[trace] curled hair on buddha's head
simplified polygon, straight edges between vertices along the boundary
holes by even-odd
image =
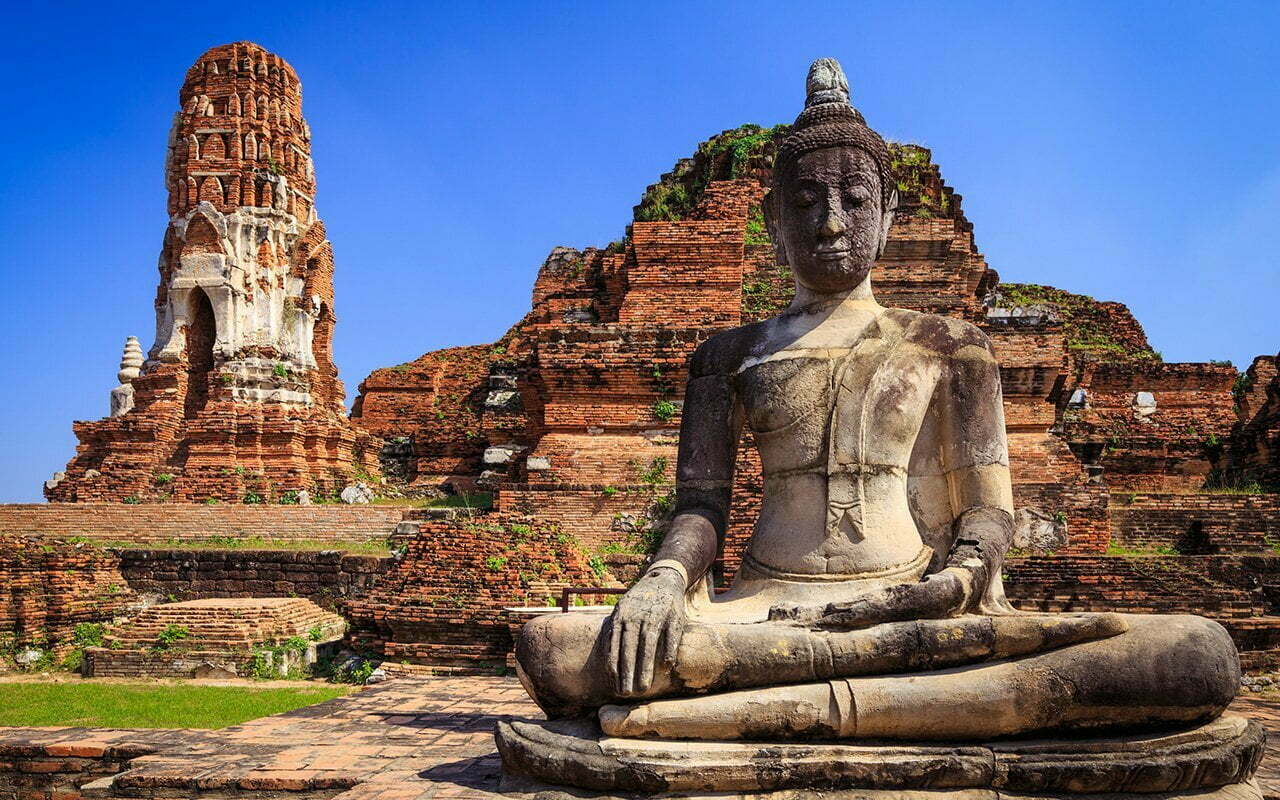
[[[766,198],[766,220],[770,222],[770,232],[779,247],[779,263],[785,263],[785,255],[773,230],[774,191],[789,175],[803,154],[830,147],[849,146],[865,152],[875,163],[880,182],[883,214],[889,215],[896,206],[896,185],[891,178],[889,150],[883,138],[867,126],[863,115],[851,105],[848,82],[838,60],[822,57],[812,63],[807,74],[805,108],[798,116],[788,135],[778,143],[773,168],[773,184]]]

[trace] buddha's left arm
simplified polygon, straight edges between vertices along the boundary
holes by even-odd
[[[974,328],[972,340],[963,342],[948,356],[935,400],[939,435],[939,459],[945,475],[951,507],[953,537],[941,573],[954,576],[962,586],[961,611],[1009,612],[999,572],[1013,536],[1013,502],[999,367],[991,342]]]

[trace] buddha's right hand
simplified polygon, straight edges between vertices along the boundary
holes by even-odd
[[[673,568],[657,568],[649,571],[624,595],[615,608],[609,623],[609,668],[612,673],[618,695],[622,697],[641,695],[651,687],[659,660],[667,666],[673,662],[686,622],[684,576]]]

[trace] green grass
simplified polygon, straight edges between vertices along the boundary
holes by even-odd
[[[371,505],[416,508],[460,508],[487,509],[492,508],[494,497],[492,492],[477,492],[472,494],[454,495],[432,498],[376,498],[372,501]]]
[[[32,682],[0,683],[0,726],[74,726],[140,728],[219,728],[329,700],[347,694],[353,687],[333,685],[311,687],[261,688],[175,684],[156,684]]]
[[[335,550],[353,553],[380,555],[389,555],[390,548],[386,539],[352,540],[315,540],[275,539],[260,537],[237,538],[227,537],[214,537],[202,539],[173,539],[158,541],[102,540],[81,538],[101,548],[171,550],[262,550],[307,551]]]
[[[1180,555],[1175,548],[1168,546],[1128,547],[1110,541],[1104,554],[1108,556],[1167,556]]]

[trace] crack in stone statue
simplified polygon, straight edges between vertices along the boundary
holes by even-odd
[[[1256,726],[1219,717],[1238,689],[1240,674],[1235,647],[1220,625],[1196,616],[1018,613],[1005,599],[1000,570],[1013,536],[1013,505],[998,364],[987,336],[968,322],[878,305],[871,291],[870,270],[885,244],[896,201],[885,143],[849,104],[848,85],[838,63],[824,58],[810,67],[806,107],[778,151],[765,216],[780,258],[796,275],[796,299],[781,316],[713,336],[692,355],[680,438],[676,516],[654,562],[609,615],[582,613],[543,616],[526,625],[516,644],[523,685],[553,721],[540,726],[503,724],[497,736],[508,773],[586,788],[649,792],[697,790],[1011,788],[1025,792],[1164,791],[1223,786],[1248,798],[1260,740]],[[917,783],[891,768],[852,779],[835,749],[825,769],[812,744],[804,757],[817,766],[802,779],[784,757],[742,744],[742,763],[734,762],[727,743],[831,740],[834,749],[872,740],[914,744],[920,758],[954,758],[967,744],[1014,736],[1129,736],[1138,731],[1157,738],[1137,744],[1067,744],[1053,779],[969,778]],[[716,595],[708,571],[724,535],[738,438],[744,424],[754,433],[763,466],[764,497],[759,519],[731,587]],[[1162,738],[1200,730],[1199,762]],[[684,767],[662,767],[664,750],[651,739],[678,743]],[[1066,775],[1081,764],[1111,776],[1100,783]],[[893,760],[869,745],[861,757]]]

